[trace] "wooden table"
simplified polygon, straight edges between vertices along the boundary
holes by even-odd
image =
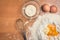
[[[27,18],[25,18],[22,14],[22,10],[21,10],[23,5],[27,2],[31,0],[0,0],[0,40],[16,40],[10,37],[13,37],[15,34],[15,38],[16,37],[20,40],[24,40],[22,35],[20,31],[19,33],[18,30],[16,28],[16,20],[19,19],[23,20],[24,24],[26,20],[27,21],[28,21]],[[42,5],[46,3],[46,4],[55,5],[56,5],[58,9],[58,13],[60,13],[60,0],[34,0],[37,1],[37,2],[40,6],[39,7],[41,7],[41,4]],[[33,25],[31,24],[33,23],[35,19],[33,19],[32,22],[29,23],[29,25]],[[44,12],[39,12],[42,13]],[[40,10],[41,10],[41,9],[40,8]],[[7,37],[7,35],[8,35],[8,36]]]

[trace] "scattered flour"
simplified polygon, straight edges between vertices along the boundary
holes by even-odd
[[[39,16],[34,23],[30,29],[29,27],[29,32],[31,33],[29,38],[26,39],[31,40],[48,40],[49,38],[44,32],[43,30],[46,28],[49,23],[53,24],[53,22],[56,26],[57,31],[59,31],[60,33],[60,15],[50,14],[46,14],[42,16]],[[57,37],[50,37],[50,40],[55,40],[53,39],[59,40],[60,40],[60,36],[55,36]],[[57,38],[58,39],[56,39],[56,38]]]

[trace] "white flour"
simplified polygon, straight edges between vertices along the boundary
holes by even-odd
[[[27,16],[31,16],[30,17],[35,15],[36,13],[36,7],[33,5],[27,5],[25,9],[25,12]]]
[[[26,39],[31,40],[48,40],[48,36],[45,34],[43,30],[44,30],[50,22],[51,24],[55,23],[57,31],[59,31],[60,33],[60,26],[59,28],[60,24],[60,16],[59,15],[51,14],[46,14],[42,16],[39,16],[34,23],[30,29],[29,27],[29,30],[31,34],[29,38]],[[50,40],[60,40],[60,35],[59,35],[55,37],[50,37]]]

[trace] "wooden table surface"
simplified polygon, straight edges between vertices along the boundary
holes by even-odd
[[[16,36],[14,37],[18,39],[17,40],[24,40],[22,35],[20,31],[19,33],[18,30],[16,28],[16,20],[19,19],[23,20],[24,24],[27,20],[28,22],[27,18],[25,18],[22,14],[22,6],[27,2],[32,0],[0,0],[0,40],[15,40],[13,37]],[[60,0],[34,0],[37,1],[37,2],[40,6],[39,7],[40,7],[42,6],[41,5],[45,4],[56,5],[58,9],[58,13],[60,13]],[[34,19],[33,18],[32,22],[29,23],[29,25],[33,23]],[[39,12],[42,13],[44,12]]]

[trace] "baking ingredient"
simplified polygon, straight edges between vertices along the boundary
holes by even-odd
[[[52,13],[56,13],[57,11],[57,7],[54,5],[53,4],[50,8],[50,12]]]
[[[27,5],[25,9],[25,14],[30,17],[35,15],[36,13],[36,7],[33,5]]]
[[[44,4],[42,7],[42,10],[45,12],[49,12],[50,10],[50,6],[48,4]]]
[[[47,34],[49,36],[56,36],[60,33],[56,30],[56,26],[57,25],[51,24],[48,25],[49,31]]]
[[[60,33],[59,35],[60,31],[60,18],[59,20],[60,16],[59,15],[53,14],[46,14],[42,16],[40,16],[38,17],[32,26],[33,27],[29,27],[29,32],[31,33],[29,37],[27,35],[28,39],[29,40],[55,40],[55,39],[59,40],[60,38]]]

